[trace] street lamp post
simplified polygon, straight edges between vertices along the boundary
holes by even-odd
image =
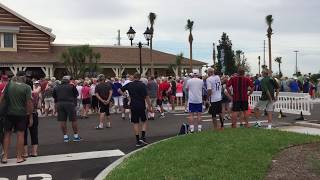
[[[300,51],[296,50],[292,52],[295,52],[296,58],[296,65],[295,70],[296,68],[295,72],[296,71],[295,73],[297,77],[298,75],[298,71],[297,58],[297,53]]]
[[[138,46],[139,50],[139,65],[140,71],[139,69],[140,76],[142,73],[142,46],[145,45],[149,46],[149,42],[152,36],[152,31],[147,27],[144,33],[143,33],[146,40],[147,40],[147,44],[140,43],[142,42],[140,40],[138,44],[135,44]],[[130,40],[131,44],[131,46],[133,46],[133,42],[132,42],[134,38],[136,33],[132,27],[130,25],[130,27],[127,33],[128,39]]]

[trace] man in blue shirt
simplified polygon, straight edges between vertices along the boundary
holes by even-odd
[[[117,91],[122,88],[122,84],[120,83],[118,78],[116,77],[114,82],[112,86],[113,93],[112,94],[114,102],[115,108],[115,112],[118,113],[118,110],[121,110],[122,114],[122,119],[125,119],[125,116],[123,106],[123,96]]]
[[[290,92],[294,92],[297,93],[301,90],[299,90],[299,86],[297,80],[297,78],[295,78],[290,82],[289,86],[290,90]]]

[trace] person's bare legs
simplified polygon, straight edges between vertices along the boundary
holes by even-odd
[[[74,134],[78,134],[78,128],[77,121],[72,121],[72,126]]]
[[[245,127],[248,128],[250,127],[248,120],[248,117],[249,115],[247,111],[243,111],[243,119],[245,123]]]
[[[272,124],[272,115],[273,115],[271,111],[269,111],[267,112],[268,120],[268,128],[271,128]]]
[[[17,162],[25,161],[24,160],[24,158],[22,157],[24,150],[24,131],[18,131],[17,134],[17,142],[16,146],[17,156]]]
[[[172,111],[175,111],[175,97],[173,96],[171,96],[171,99]]]
[[[28,145],[24,145],[23,157],[25,158],[28,157],[29,154],[28,149]]]
[[[99,127],[102,128],[103,128],[105,117],[105,113],[100,113],[99,116]]]
[[[198,132],[202,131],[202,127],[201,118],[201,112],[197,112],[197,122],[198,128]]]
[[[60,124],[60,125],[63,135],[67,135],[67,128],[66,121],[62,121]]]
[[[232,124],[232,128],[236,128],[237,126],[237,122],[238,112],[232,112],[232,118],[231,116]]]
[[[189,119],[190,131],[193,132],[194,132],[194,126],[195,128],[194,121],[194,114],[195,113],[191,112],[189,114]]]
[[[32,145],[31,155],[34,156],[38,156],[38,145]]]
[[[110,128],[111,126],[111,122],[110,115],[109,115],[107,116],[106,117],[106,123],[107,123],[106,127]]]
[[[213,115],[212,118],[213,126],[213,130],[218,130],[218,126],[216,118],[216,115]]]
[[[3,141],[3,153],[4,153],[2,157],[2,160],[0,161],[7,161],[8,155],[8,149],[10,145],[12,132],[10,130],[9,132],[5,132],[4,138]]]

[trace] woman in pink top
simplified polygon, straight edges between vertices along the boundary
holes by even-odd
[[[83,106],[82,117],[87,118],[88,118],[89,107],[90,103],[90,89],[89,85],[87,81],[85,81],[83,87],[81,91],[81,97]]]
[[[179,104],[182,106],[183,89],[183,84],[181,80],[177,80],[176,87],[176,94],[177,102],[177,106],[179,106]]]

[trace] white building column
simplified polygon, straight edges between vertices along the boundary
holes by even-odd
[[[121,77],[125,69],[124,67],[119,67],[121,68],[117,67],[112,67],[113,72],[115,73],[115,77]]]
[[[10,69],[14,75],[15,77],[16,75],[19,70],[19,66],[14,65],[9,67]]]
[[[49,77],[51,77],[49,78],[54,77],[54,68],[53,67],[49,67]]]
[[[147,67],[142,67],[142,69],[141,76],[145,76],[149,68]],[[136,67],[137,72],[140,72],[140,67]]]
[[[174,72],[176,78],[179,74],[178,72],[179,68],[177,67],[172,67],[173,72]]]
[[[41,67],[42,70],[45,74],[46,79],[47,78],[50,77],[49,71],[49,67],[45,66],[46,67]]]

